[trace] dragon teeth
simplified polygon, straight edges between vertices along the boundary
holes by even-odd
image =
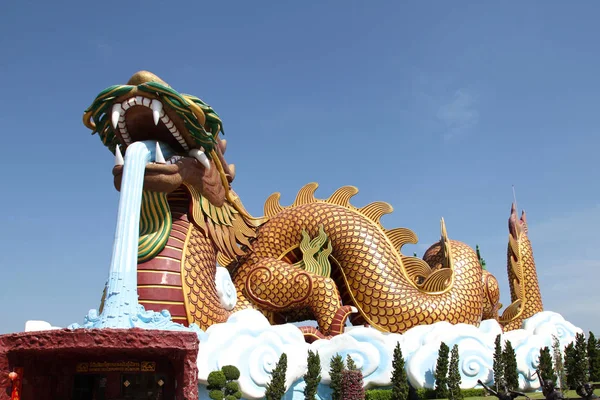
[[[155,161],[156,163],[165,164],[166,162],[158,141],[156,143],[156,150]]]
[[[121,104],[115,104],[112,109],[111,120],[113,127],[116,131],[119,120],[122,116],[124,117],[125,112],[122,107]]]
[[[159,121],[162,121],[173,136],[185,151],[189,151],[189,147],[172,120],[164,112],[162,102],[156,99],[151,99],[141,96],[136,96],[123,101],[122,103],[113,105],[111,116],[111,122],[114,129],[119,131],[121,136],[127,145],[131,144],[132,141],[127,129],[125,121],[125,114],[128,109],[134,106],[143,106],[151,109],[153,117],[154,124],[158,125]]]
[[[166,164],[174,164],[176,163],[181,159],[185,157],[178,155],[174,155],[176,156],[172,156],[168,161],[167,159]]]
[[[153,118],[155,125],[159,125],[158,124],[162,113],[164,115],[162,103],[158,100],[155,99],[151,101],[150,107],[152,110],[153,114]]]
[[[115,155],[115,166],[117,166],[124,165],[124,161],[123,156],[120,150],[120,146],[118,145],[116,146]]]
[[[209,161],[207,157],[203,151],[199,149],[193,149],[189,151],[189,156],[193,157],[199,161],[206,169],[210,169],[210,165]]]

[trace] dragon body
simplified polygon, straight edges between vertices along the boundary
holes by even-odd
[[[441,238],[425,252],[423,259],[402,254],[402,245],[417,243],[417,236],[407,228],[385,229],[379,220],[393,210],[389,203],[377,202],[358,208],[350,204],[350,198],[358,192],[353,186],[342,187],[325,200],[314,198],[317,184],[309,184],[300,190],[293,204],[287,207],[280,206],[278,192],[267,199],[262,217],[254,218],[244,208],[231,186],[236,169],[225,161],[226,142],[218,136],[223,131],[222,122],[212,108],[198,98],[178,93],[153,74],[143,71],[135,74],[126,85],[111,87],[102,92],[84,114],[84,122],[115,155],[115,186],[119,191],[123,178],[122,149],[139,140],[154,140],[170,147],[175,155],[165,160],[157,147],[156,160],[145,167],[138,253],[138,301],[149,310],[168,310],[174,319],[184,324],[196,324],[203,329],[226,320],[231,313],[247,308],[259,309],[274,323],[315,319],[318,328],[302,328],[308,340],[342,333],[348,317],[355,324],[367,324],[384,331],[401,333],[417,325],[445,321],[478,325],[484,319],[498,319],[507,330],[519,328],[524,319],[543,310],[531,248],[524,219],[517,221],[514,208],[509,221],[509,275],[512,305],[498,318],[500,292],[496,278],[482,267],[477,253],[468,245],[448,238],[444,221],[441,225]],[[217,263],[228,268],[238,300],[232,305],[225,302],[215,283]]]

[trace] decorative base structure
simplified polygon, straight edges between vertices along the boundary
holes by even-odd
[[[334,354],[351,355],[363,374],[367,388],[390,385],[392,349],[399,342],[405,357],[409,381],[415,388],[431,387],[439,343],[458,344],[463,388],[473,388],[479,381],[491,383],[493,341],[499,333],[516,348],[521,389],[537,388],[534,372],[540,347],[549,346],[555,334],[563,346],[573,341],[578,329],[554,313],[544,311],[524,212],[519,219],[514,204],[509,219],[507,274],[510,286],[510,305],[500,314],[498,279],[487,270],[478,252],[466,244],[449,238],[442,218],[440,240],[419,257],[402,254],[402,245],[418,243],[417,234],[406,228],[385,229],[379,220],[393,208],[383,201],[356,207],[349,200],[359,191],[351,186],[342,187],[325,199],[315,198],[316,182],[301,188],[291,206],[280,205],[278,192],[266,199],[263,217],[252,217],[231,187],[236,168],[225,161],[226,141],[222,139],[223,123],[213,109],[199,98],[177,92],[154,74],[141,70],[124,85],[111,86],[100,93],[84,113],[83,122],[115,156],[114,185],[121,193],[112,255],[106,286],[98,310],[90,310],[82,325],[72,324],[69,329],[0,336],[0,385],[11,386],[13,400],[63,397],[74,400],[95,396],[149,396],[192,400],[208,398],[205,387],[209,373],[230,364],[240,369],[239,385],[245,399],[263,399],[271,371],[284,351],[288,358],[286,399],[302,399],[308,349],[320,352],[323,381],[319,388],[319,399],[329,399],[329,361]],[[6,378],[14,367],[12,385]],[[311,320],[314,326],[301,326]]]
[[[42,400],[92,398],[92,393],[103,394],[108,400],[140,389],[140,385],[145,385],[143,389],[152,393],[152,399],[198,399],[197,370],[198,339],[195,333],[136,329],[120,330],[112,329],[74,330],[65,329],[37,332],[27,332],[0,336],[0,400],[10,400],[12,387],[7,374],[18,366],[23,374],[19,399]]]

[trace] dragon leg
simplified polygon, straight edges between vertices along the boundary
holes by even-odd
[[[262,309],[271,312],[280,313],[309,308],[318,324],[320,332],[325,335],[341,333],[346,319],[352,308],[342,306],[340,295],[334,281],[330,278],[317,275],[274,258],[261,258],[246,275],[245,291],[249,299]]]

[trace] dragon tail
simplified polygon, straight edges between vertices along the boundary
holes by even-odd
[[[543,311],[543,306],[532,248],[528,235],[528,228],[524,210],[519,220],[515,204],[513,203],[509,220],[509,240],[507,254],[507,270],[511,295],[511,303],[504,311],[499,320],[505,331],[508,331],[521,328],[523,321],[537,313]]]

